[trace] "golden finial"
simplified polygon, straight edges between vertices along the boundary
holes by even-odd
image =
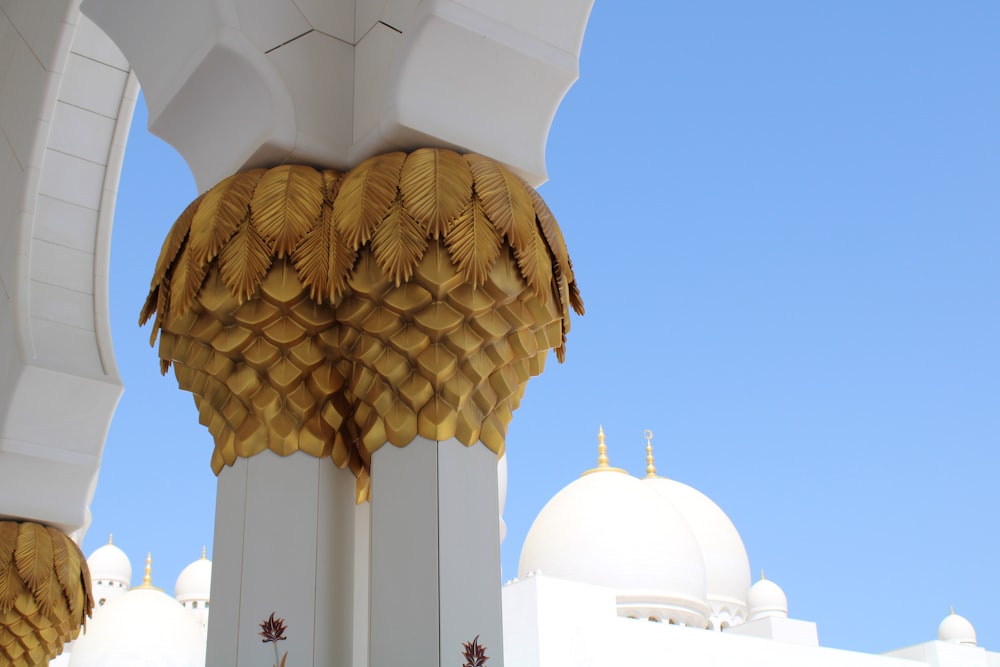
[[[603,425],[599,426],[598,443],[598,468],[605,468],[609,467],[609,460],[607,454],[606,438],[603,429]]]
[[[207,550],[205,546],[203,544],[201,559],[203,560],[207,560]]]
[[[137,588],[141,589],[156,590],[162,590],[152,585],[151,570],[152,569],[151,562],[151,552],[148,552],[147,555],[143,580],[142,584]]]
[[[766,579],[763,568],[762,570],[761,568],[760,576],[760,580],[764,580]]]
[[[584,472],[583,475],[595,472],[603,471],[626,472],[623,469],[610,467],[607,452],[606,438],[603,429],[600,425],[598,437],[598,466]]]
[[[113,534],[109,533],[109,539],[108,543],[109,545],[113,545]]]
[[[653,437],[653,432],[648,429],[644,431],[644,436],[646,440],[646,479],[658,478],[657,477],[653,452],[651,441]]]
[[[950,605],[950,615],[955,615],[955,613],[953,605]]]

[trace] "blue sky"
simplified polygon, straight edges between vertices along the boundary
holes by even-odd
[[[950,605],[975,624],[981,645],[1000,652],[998,480],[1000,476],[1000,223],[1000,5],[985,0],[951,4],[925,1],[633,3],[597,1],[585,37],[579,82],[571,89],[554,119],[547,150],[550,181],[540,191],[562,223],[587,305],[587,315],[574,321],[565,365],[551,358],[544,374],[531,382],[509,431],[510,476],[503,555],[505,578],[514,575],[523,538],[543,503],[595,461],[598,424],[606,429],[612,463],[640,475],[644,472],[644,429],[653,429],[659,471],[708,493],[731,517],[745,540],[755,578],[761,568],[786,590],[793,616],[817,622],[823,645],[876,652],[931,639]],[[145,552],[154,554],[154,582],[166,589],[205,543],[211,552],[215,481],[208,464],[212,446],[188,395],[158,373],[156,355],[135,323],[166,228],[197,192],[184,163],[167,145],[145,133],[145,110],[140,103],[126,156],[112,246],[111,308],[114,343],[126,390],[110,431],[85,552],[105,542],[109,531],[132,558],[138,583]]]

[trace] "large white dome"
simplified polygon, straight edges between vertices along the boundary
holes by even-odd
[[[543,508],[529,531],[521,554],[518,577],[523,578],[539,572],[544,575],[611,588],[616,591],[621,615],[648,617],[702,627],[708,624],[710,609],[707,603],[705,567],[696,537],[682,517],[665,498],[623,471],[607,467],[602,435],[602,463],[563,489]]]
[[[735,526],[722,509],[704,494],[690,486],[668,478],[653,476],[642,480],[642,484],[667,499],[683,518],[691,529],[698,543],[705,565],[708,604],[712,607],[713,623],[715,627],[737,624],[746,620],[747,608],[747,596],[751,585],[749,560],[742,540]]]
[[[69,667],[204,667],[206,645],[203,631],[192,615],[176,601],[158,589],[143,586],[132,590],[118,598],[108,602],[88,624],[86,632],[72,644]]]
[[[132,569],[130,561],[126,554],[119,548],[113,544],[109,537],[109,542],[94,551],[87,560],[88,568],[93,582],[113,581],[123,583],[125,588],[131,583]]]

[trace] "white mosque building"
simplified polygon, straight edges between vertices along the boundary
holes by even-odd
[[[108,543],[94,551],[87,559],[95,602],[94,614],[84,633],[49,664],[60,667],[110,667],[118,665],[178,667],[203,667],[205,663],[206,640],[210,606],[211,564],[203,550],[201,558],[188,565],[176,579],[173,598],[154,585],[152,579],[152,555],[147,553],[144,577],[140,586],[131,587],[132,565],[127,555],[110,538]]]
[[[1000,654],[978,646],[972,623],[952,611],[939,624],[936,639],[879,655],[822,647],[815,623],[790,617],[788,599],[778,584],[762,576],[752,586],[748,555],[738,531],[724,511],[708,497],[686,484],[657,474],[649,431],[646,474],[641,480],[611,465],[603,429],[599,432],[597,465],[558,492],[537,515],[522,548],[517,576],[502,586],[505,663],[511,667],[562,667],[652,665],[678,665],[686,667],[1000,667]],[[110,541],[87,558],[97,607],[85,633],[50,664],[62,667],[204,666],[212,564],[204,555],[180,572],[172,598],[152,584],[150,555],[141,586],[130,588],[132,565],[127,555]],[[506,497],[507,469],[505,456],[498,467],[501,514]],[[499,524],[502,536],[506,528],[501,516]]]
[[[57,531],[79,542],[87,527],[109,421],[123,389],[110,337],[107,293],[111,222],[131,115],[141,78],[155,129],[187,159],[202,191],[246,167],[298,162],[352,169],[363,159],[392,149],[449,146],[497,159],[533,185],[545,181],[545,139],[559,102],[575,79],[590,0],[535,0],[527,2],[341,0],[337,2],[94,0],[68,0],[0,2],[0,301],[0,517]],[[149,555],[141,584],[133,588],[131,559],[113,544],[102,546],[88,560],[97,605],[86,631],[49,664],[67,667],[217,667],[259,640],[232,603],[282,594],[302,617],[324,613],[356,621],[353,658],[333,660],[335,623],[314,622],[311,665],[458,665],[440,651],[445,633],[463,637],[470,618],[499,631],[499,610],[485,599],[501,589],[504,664],[514,667],[657,666],[716,667],[1000,667],[1000,654],[978,646],[971,623],[953,612],[924,643],[875,655],[820,646],[816,624],[790,616],[789,600],[774,581],[752,583],[745,546],[734,524],[711,499],[681,482],[658,476],[649,443],[647,475],[642,480],[612,466],[602,432],[597,465],[559,492],[540,512],[524,543],[517,578],[503,585],[484,564],[498,550],[491,524],[466,521],[457,504],[440,506],[422,477],[403,473],[410,458],[441,450],[443,462],[412,459],[433,468],[436,489],[455,492],[458,475],[438,474],[464,457],[461,470],[478,482],[464,486],[474,518],[495,516],[492,449],[465,449],[451,437],[434,449],[384,447],[373,455],[384,462],[390,509],[376,515],[372,502],[344,511],[319,548],[290,550],[309,559],[290,582],[263,582],[253,574],[268,565],[246,537],[270,515],[223,502],[243,531],[216,537],[216,603],[209,619],[211,564],[204,556],[182,572],[171,596],[154,585]],[[302,544],[315,544],[326,499],[356,494],[355,483],[327,457],[290,456],[282,468],[270,452],[237,460],[220,478],[220,498],[267,498],[261,487],[249,487],[248,466],[273,478],[323,480],[308,488],[289,482],[282,486],[302,493],[282,500],[290,505],[305,497],[316,521],[281,527]],[[327,556],[343,545],[329,536],[347,534],[354,540],[356,569],[331,574],[331,581],[379,583],[379,587],[344,586],[318,604],[308,594],[322,588],[309,567],[341,562]],[[420,619],[428,594],[441,602],[441,582],[405,596],[398,583],[429,582],[433,577],[391,578],[408,554],[401,547],[422,549],[421,573],[448,574],[448,608]],[[366,653],[403,629],[426,641],[422,657],[403,661]],[[468,542],[456,527],[474,524],[479,559],[467,557]],[[5,610],[20,633],[40,615]],[[206,656],[206,633],[211,621],[219,637],[216,660]],[[442,524],[452,529],[451,553],[431,534]],[[247,554],[243,569],[225,568],[220,544],[230,549],[230,565]],[[507,473],[499,464],[501,515]],[[486,71],[473,89],[464,72]],[[409,499],[430,497],[410,514]],[[470,580],[486,585],[467,594]],[[411,643],[398,651],[410,659]]]

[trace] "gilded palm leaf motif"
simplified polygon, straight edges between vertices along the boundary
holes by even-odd
[[[372,157],[344,175],[291,164],[232,176],[204,196],[184,212],[169,234],[143,313],[144,320],[156,312],[163,369],[173,363],[180,387],[194,392],[200,419],[215,437],[214,470],[267,449],[283,456],[298,451],[331,458],[357,475],[359,501],[366,497],[371,453],[387,442],[403,447],[417,435],[437,441],[455,437],[469,446],[479,441],[501,454],[507,425],[530,377],[540,373],[549,348],[562,359],[570,307],[581,307],[564,241],[550,211],[531,188],[500,164],[485,158],[435,148]],[[236,224],[232,214],[246,211]]]
[[[0,664],[16,667],[33,667],[45,665],[62,650],[64,644],[75,639],[93,608],[93,599],[90,590],[90,575],[79,547],[67,536],[56,529],[29,522],[0,521]]]

